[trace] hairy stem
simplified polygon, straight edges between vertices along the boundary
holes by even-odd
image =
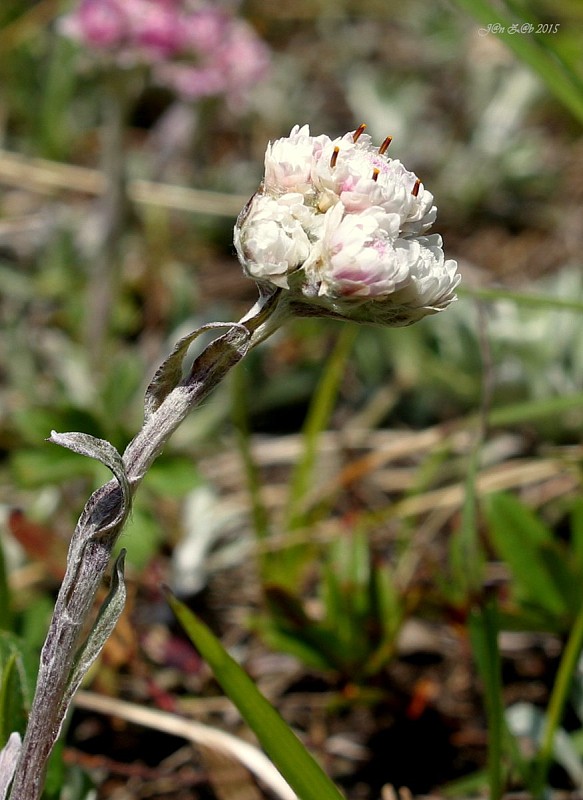
[[[147,471],[172,434],[185,418],[250,350],[276,330],[287,313],[278,292],[262,298],[240,322],[232,325],[226,333],[211,343],[195,360],[188,376],[173,385],[173,364],[169,370],[170,380],[155,387],[157,405],[147,414],[143,427],[127,447],[123,457],[126,491],[118,479],[109,481],[90,497],[81,515],[70,544],[65,577],[58,596],[47,636],[42,650],[38,679],[27,728],[9,800],[38,800],[42,792],[48,758],[61,729],[67,709],[65,698],[93,608],[95,597],[109,564],[112,551],[129,513],[129,491],[133,495]],[[163,378],[168,359],[161,368]]]

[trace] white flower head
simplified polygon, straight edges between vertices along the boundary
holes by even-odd
[[[455,299],[454,291],[461,278],[457,273],[457,261],[444,259],[441,235],[434,234],[430,236],[398,239],[395,243],[395,248],[402,260],[406,260],[408,266],[409,280],[405,286],[395,293],[395,300],[417,307],[430,308],[435,311],[442,310]]]
[[[242,212],[235,228],[235,245],[245,271],[266,289],[287,289],[289,305],[297,314],[335,316],[388,325],[406,325],[445,308],[456,298],[455,291],[460,279],[455,261],[445,259],[440,235],[424,236],[435,220],[437,211],[432,193],[398,160],[387,157],[390,136],[376,148],[363,127],[334,140],[326,136],[312,137],[308,125],[294,127],[289,136],[268,144],[265,160],[265,178],[259,191]]]
[[[392,293],[407,277],[406,271],[402,270],[392,256],[394,239],[398,236],[399,218],[397,214],[389,214],[379,207],[373,207],[354,213],[348,213],[340,201],[325,214],[320,246],[311,259],[305,266],[306,273],[313,283],[318,286],[318,294],[346,298],[372,298]]]
[[[310,228],[310,210],[303,205],[303,196],[298,193],[289,193],[276,197],[257,192],[240,215],[241,222],[235,227],[234,242],[240,260],[248,276],[259,282],[267,283],[282,288],[288,288],[287,275],[302,266],[310,254],[311,243],[307,232]]]
[[[268,144],[265,156],[265,174],[264,181],[267,191],[278,193],[296,192],[307,193],[312,190],[311,179],[312,162],[318,157],[320,150],[330,141],[328,136],[311,137],[308,124],[301,127],[297,125],[292,128],[289,137],[278,139]]]

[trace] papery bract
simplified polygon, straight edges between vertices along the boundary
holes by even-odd
[[[313,184],[328,197],[336,195],[349,211],[360,211],[373,206],[381,206],[386,212],[399,214],[403,229],[411,233],[427,230],[435,220],[436,210],[433,204],[433,195],[419,183],[416,175],[405,168],[399,160],[389,158],[368,142],[370,137],[361,135],[355,143],[352,139],[353,133],[330,142],[316,158],[312,168]]]
[[[395,293],[395,299],[419,307],[426,307],[435,310],[443,310],[454,298],[452,291],[459,283],[460,277],[457,273],[457,262],[453,260],[446,260],[443,253],[441,236],[435,234],[425,237],[398,239],[394,247],[402,252],[401,258],[407,261],[410,279],[406,286]]]

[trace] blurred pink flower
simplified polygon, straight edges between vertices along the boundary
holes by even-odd
[[[161,84],[169,86],[188,99],[195,99],[224,93],[235,106],[242,95],[266,74],[270,62],[269,49],[258,37],[250,25],[243,20],[234,18],[218,9],[208,7],[185,19],[183,48],[180,60],[161,64],[154,72],[154,79]]]
[[[170,0],[125,0],[125,8],[130,22],[129,47],[133,46],[139,50],[144,60],[151,59],[155,61],[174,57],[184,47],[185,35],[182,15],[174,3]]]
[[[129,30],[128,19],[124,6],[123,0],[81,0],[76,10],[72,13],[62,18],[60,22],[60,32],[90,48],[100,50],[109,50],[122,46],[126,40]]]
[[[186,15],[183,21],[186,45],[194,51],[208,55],[220,48],[224,40],[224,36],[231,17],[219,8],[208,6]]]
[[[242,105],[247,91],[266,75],[270,62],[269,48],[257,35],[249,23],[232,15],[227,9],[190,0],[81,0],[76,8],[60,20],[59,31],[119,67],[126,67],[141,64],[152,68],[153,81],[175,91],[188,100],[225,94],[232,106]]]

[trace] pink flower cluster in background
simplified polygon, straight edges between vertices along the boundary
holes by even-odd
[[[76,8],[60,20],[59,31],[120,67],[146,65],[150,67],[154,81],[177,92],[186,100],[221,95],[236,103],[244,93],[266,74],[270,61],[269,49],[247,22],[234,16],[224,8],[191,0],[81,0]]]

